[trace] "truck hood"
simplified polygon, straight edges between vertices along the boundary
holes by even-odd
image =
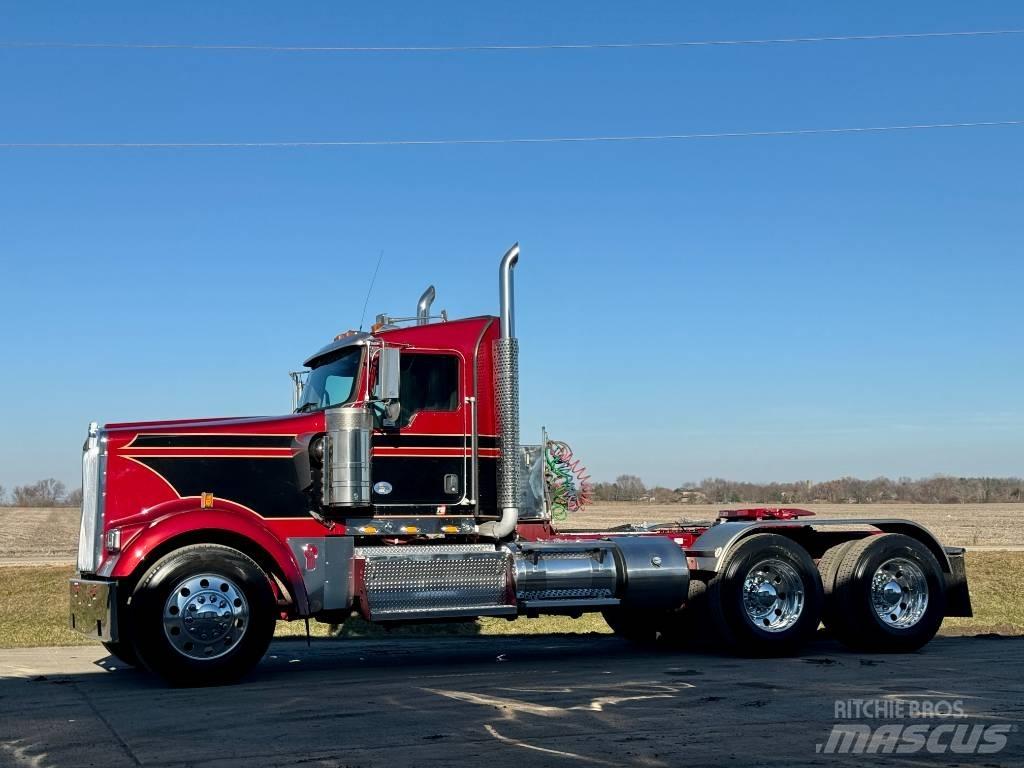
[[[210,418],[108,423],[104,428],[110,432],[188,432],[195,431],[256,433],[266,431],[272,431],[279,434],[295,434],[323,430],[324,418],[322,411],[303,414],[290,414],[282,416],[241,417],[223,418]]]

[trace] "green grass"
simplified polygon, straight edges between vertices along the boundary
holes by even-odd
[[[968,552],[966,561],[968,581],[974,613],[974,618],[949,618],[944,621],[941,633],[957,635],[991,633],[1009,635],[1024,635],[1024,592],[1020,587],[1024,573],[1024,552]]]
[[[92,642],[68,628],[69,594],[68,579],[75,574],[71,566],[12,566],[0,568],[0,648],[43,646],[87,645]]]
[[[47,646],[86,645],[92,642],[67,628],[68,598],[67,579],[73,575],[72,567],[56,566],[0,566],[0,648]],[[1018,588],[1024,577],[1024,553],[983,552],[967,554],[967,570],[975,616],[971,619],[949,618],[943,625],[943,634],[1024,634],[1024,593]],[[599,614],[588,614],[579,619],[554,616],[510,621],[499,618],[486,618],[470,622],[414,625],[388,630],[357,619],[350,619],[340,630],[311,620],[310,627],[312,636],[369,637],[409,636],[571,634],[606,633],[610,631]],[[278,622],[277,637],[305,636],[304,621]]]

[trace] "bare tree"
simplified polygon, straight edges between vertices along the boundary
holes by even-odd
[[[64,505],[71,507],[80,507],[83,500],[83,492],[82,488],[78,488],[70,492],[69,492],[64,500]]]
[[[63,503],[66,496],[66,488],[63,483],[53,478],[48,478],[31,485],[17,486],[13,489],[13,505],[21,507],[36,507],[57,506]]]
[[[622,495],[622,500],[635,501],[645,494],[646,490],[644,483],[638,476],[624,474],[617,477],[615,485],[618,486]]]

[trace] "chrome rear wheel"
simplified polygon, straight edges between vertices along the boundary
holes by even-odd
[[[727,647],[746,655],[773,656],[794,653],[813,637],[821,618],[822,596],[821,580],[813,559],[799,543],[778,534],[758,533],[742,539],[724,556],[719,570],[708,584],[704,602],[711,625],[718,640]]]
[[[831,627],[837,639],[856,650],[893,653],[916,651],[935,635],[945,615],[944,573],[936,557],[923,542],[903,534],[888,533],[865,536],[845,551],[835,576],[835,587],[827,614],[832,617]]]
[[[916,625],[926,613],[929,595],[928,583],[923,571],[915,562],[903,557],[895,557],[887,560],[874,571],[871,586],[871,600],[874,611],[881,621],[891,627],[898,628],[907,628]]]
[[[801,576],[794,567],[781,559],[771,558],[756,563],[748,572],[743,585],[743,604],[748,620],[768,632],[782,632],[790,628],[798,621],[804,606],[805,592]]]

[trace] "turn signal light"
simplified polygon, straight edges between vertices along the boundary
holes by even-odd
[[[441,527],[441,531],[445,533],[453,534],[459,532],[459,528],[456,526],[450,525],[446,525]]]
[[[120,551],[121,547],[121,533],[120,529],[115,528],[108,531],[105,536],[105,548],[108,553],[116,553]]]
[[[367,534],[375,534],[379,531],[376,527],[367,525],[368,526],[362,526],[358,529],[360,533]]]
[[[402,533],[410,534],[419,533],[419,528],[415,526],[404,526],[400,529]]]

